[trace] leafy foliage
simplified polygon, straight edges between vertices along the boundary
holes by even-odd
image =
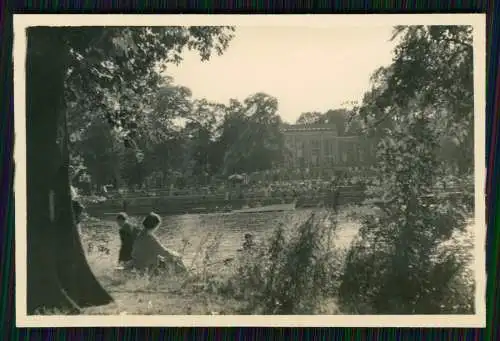
[[[231,101],[228,109],[228,113],[222,127],[222,131],[219,145],[223,147],[225,151],[223,163],[224,167],[223,174],[239,172],[250,172],[270,169],[274,164],[281,161],[284,146],[284,142],[282,134],[280,130],[281,119],[277,114],[278,104],[277,99],[266,94],[262,93],[257,93],[244,100],[244,104],[235,100]]]
[[[399,37],[399,43],[395,49],[393,63],[388,67],[382,67],[372,75],[372,89],[365,94],[362,104],[357,110],[358,117],[364,124],[366,130],[378,140],[385,134],[406,111],[401,109],[406,107],[417,97],[423,108],[432,107],[435,111],[434,123],[439,125],[441,132],[439,157],[463,174],[471,171],[473,162],[473,116],[474,109],[473,92],[473,69],[472,28],[468,26],[399,26],[395,28],[394,38]]]
[[[302,113],[299,117],[296,122],[298,124],[331,124],[337,126],[337,131],[339,135],[352,135],[360,133],[360,125],[357,121],[353,120],[353,114],[350,110],[344,109],[332,109],[324,113],[316,112],[308,112]]]
[[[168,91],[176,94],[165,99],[164,92],[160,94],[156,111],[147,111],[142,115],[134,132],[134,148],[128,150],[121,145],[120,141],[129,137],[130,131],[117,127],[111,131],[100,117],[94,118],[94,122],[81,132],[73,147],[74,154],[83,156],[88,173],[92,175],[93,183],[100,185],[112,183],[130,186],[141,185],[149,178],[156,178],[161,187],[176,181],[179,176],[193,183],[206,183],[210,177],[217,175],[227,175],[234,172],[247,172],[269,169],[281,160],[283,151],[283,140],[280,128],[280,119],[276,114],[277,100],[265,94],[252,95],[242,103],[234,100],[227,106],[205,100],[191,100],[189,91],[171,84]],[[133,155],[141,152],[144,158],[139,162]],[[163,101],[173,99],[178,104],[168,105]],[[95,150],[104,149],[97,157]]]
[[[337,225],[334,214],[312,214],[306,220],[288,227],[283,224],[277,226],[269,240],[246,252],[241,258],[231,283],[236,289],[236,297],[243,300],[246,304],[243,313],[263,314],[316,314],[327,308],[324,302],[333,297],[337,289],[337,283],[342,255],[341,251],[335,248],[333,239]]]
[[[175,95],[169,102],[166,97],[173,94],[165,90],[166,80],[161,74],[168,63],[180,63],[182,59],[181,54],[185,47],[198,50],[203,60],[207,60],[213,51],[221,54],[227,46],[232,37],[231,28],[212,26],[209,27],[119,27],[65,28],[71,61],[67,82],[67,101],[77,104],[79,108],[85,108],[92,112],[102,114],[115,126],[132,129],[135,116],[151,106],[154,99],[160,99],[164,110],[166,104],[177,103]],[[161,88],[160,96],[156,96]]]
[[[466,27],[412,27],[396,27],[396,34],[404,34],[396,50],[393,64],[376,72],[373,77],[374,87],[366,96],[358,112],[378,143],[376,178],[368,192],[379,208],[374,213],[365,216],[359,236],[347,256],[340,292],[342,308],[352,313],[392,314],[471,313],[473,309],[473,283],[463,281],[462,274],[467,272],[467,258],[460,254],[442,251],[441,246],[447,242],[458,232],[464,231],[471,207],[466,204],[466,195],[456,199],[435,191],[443,188],[444,173],[450,170],[443,165],[449,161],[442,153],[443,139],[457,138],[457,145],[473,154],[471,150],[473,108],[472,104],[471,61],[470,30]],[[463,172],[472,170],[471,158],[459,160],[459,169]]]
[[[192,112],[191,92],[187,88],[174,85],[171,79],[162,74],[169,63],[181,63],[184,48],[198,50],[202,60],[207,60],[213,52],[220,54],[226,49],[232,37],[233,27],[113,27],[61,28],[55,29],[67,47],[69,64],[67,73],[65,98],[69,116],[69,127],[74,136],[72,150],[74,160],[78,159],[78,152],[89,155],[95,149],[93,143],[104,143],[105,148],[109,148],[116,143],[123,141],[125,147],[135,150],[137,161],[133,168],[142,169],[136,164],[141,162],[144,156],[144,149],[151,149],[155,143],[171,140],[176,133],[175,124],[176,119],[189,116]],[[115,130],[113,139],[104,130],[100,130],[102,136],[96,137],[97,129],[93,133],[86,130],[95,128],[99,120],[108,123]],[[90,167],[97,183],[109,181],[101,173],[114,173],[116,182],[116,172],[110,172],[110,167],[102,171],[96,171],[94,167]],[[107,164],[117,164],[112,156],[105,152],[100,158],[102,168]],[[141,176],[132,182],[140,182]],[[93,163],[91,154],[88,162]]]
[[[318,122],[322,115],[322,113],[318,112],[305,112],[300,115],[296,122],[298,124],[313,124]]]
[[[429,118],[421,115],[408,117],[381,141],[379,160],[379,178],[371,193],[374,197],[383,199],[379,213],[365,218],[360,234],[360,238],[349,253],[341,289],[341,294],[345,304],[358,309],[368,306],[372,313],[409,314],[441,312],[441,299],[444,299],[444,287],[453,280],[454,272],[446,273],[432,257],[437,255],[439,245],[450,238],[453,232],[465,227],[466,210],[442,197],[434,195],[433,185],[436,180],[436,133],[430,129]],[[358,299],[364,303],[359,306]]]

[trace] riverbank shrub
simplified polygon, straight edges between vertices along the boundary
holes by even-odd
[[[235,272],[228,281],[233,289],[233,295],[244,302],[241,314],[276,314],[280,315],[297,314],[317,314],[327,308],[330,313],[334,313],[331,306],[326,307],[324,302],[332,302],[338,287],[337,281],[341,267],[342,252],[335,248],[334,238],[337,225],[335,214],[329,213],[313,213],[303,221],[297,223],[291,228],[284,223],[276,227],[268,240],[260,243],[252,250],[244,252],[239,258],[235,267]]]
[[[443,248],[452,238],[455,233],[464,231],[469,208],[459,200],[452,200],[447,196],[437,194],[434,188],[442,166],[437,162],[438,134],[432,129],[431,113],[415,110],[412,114],[402,115],[400,121],[380,142],[378,148],[377,178],[367,192],[378,209],[363,218],[360,232],[347,255],[339,290],[339,301],[343,311],[355,314],[427,314],[450,313],[473,313],[473,280],[466,274],[469,257],[465,247]]]

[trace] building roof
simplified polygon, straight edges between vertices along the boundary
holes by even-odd
[[[281,129],[284,132],[289,132],[310,131],[337,131],[337,129],[336,125],[332,124],[295,124],[291,125],[287,124],[282,126]]]
[[[314,132],[327,131],[331,131],[336,133],[336,139],[344,139],[348,140],[350,139],[354,139],[367,138],[363,135],[339,135],[337,130],[337,126],[334,124],[283,124],[280,129],[283,133],[306,132]]]

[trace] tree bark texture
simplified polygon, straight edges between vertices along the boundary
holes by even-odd
[[[64,83],[68,59],[68,49],[63,40],[62,28],[47,28],[35,27],[27,30],[28,43],[26,76],[27,92],[27,257],[27,314],[36,314],[38,309],[57,309],[63,311],[78,312],[80,308],[111,303],[112,299],[97,281],[90,269],[83,250],[72,210],[69,173],[68,137],[66,123],[66,113],[64,109]]]

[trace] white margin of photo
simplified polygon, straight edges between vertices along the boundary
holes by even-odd
[[[410,14],[324,15],[150,15],[120,14],[116,15],[42,14],[14,14],[13,19],[14,38],[13,53],[14,66],[15,134],[14,158],[15,164],[14,184],[15,204],[16,323],[17,327],[116,327],[125,326],[150,327],[187,326],[191,327],[206,326],[256,326],[291,327],[469,327],[482,328],[486,326],[486,270],[485,266],[486,224],[485,186],[486,182],[485,144],[486,50],[486,14]],[[213,316],[197,315],[124,315],[28,316],[26,304],[27,277],[26,172],[26,142],[25,71],[27,40],[26,28],[32,26],[180,26],[195,25],[218,26],[222,25],[243,26],[289,26],[326,27],[339,26],[343,27],[413,25],[473,25],[474,70],[475,156],[475,269],[476,291],[474,315],[217,315]]]

